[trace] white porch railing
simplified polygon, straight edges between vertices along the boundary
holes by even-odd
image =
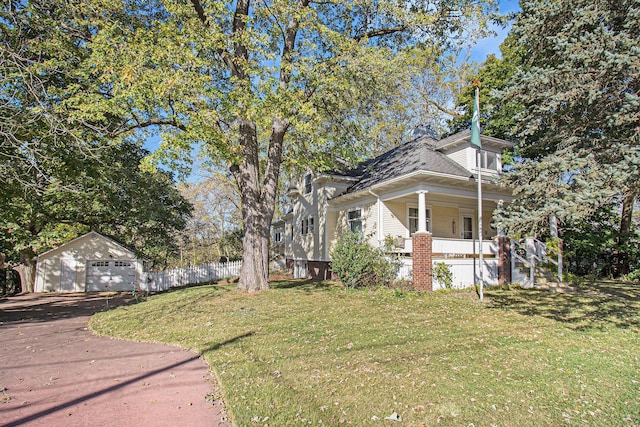
[[[231,278],[239,276],[242,264],[242,260],[224,263],[213,263],[197,266],[185,268],[178,268],[156,272],[149,272],[145,273],[146,279],[143,283],[142,290],[150,292],[155,292],[167,290],[173,287],[177,287],[205,283],[226,278]]]
[[[436,263],[443,262],[448,265],[453,276],[452,287],[462,289],[472,286],[480,281],[480,261],[477,256],[479,248],[479,242],[474,240],[460,239],[432,238],[433,268]],[[488,285],[498,285],[498,246],[495,240],[484,240],[482,244],[484,258],[482,263],[484,283]],[[399,279],[412,280],[412,257],[400,257],[401,264],[397,275]],[[399,252],[412,253],[412,239],[406,239],[404,249],[398,248]],[[433,278],[433,290],[441,289],[445,284],[440,284]]]
[[[442,254],[443,257],[460,257],[460,255],[471,255],[479,253],[479,242],[475,240],[461,239],[455,239],[433,238],[432,249],[432,254]],[[492,240],[483,240],[482,244],[483,254],[488,257],[497,256],[498,252],[498,247],[496,242]]]
[[[432,252],[438,255],[442,254],[442,256],[447,257],[459,258],[479,253],[479,243],[477,240],[461,239],[438,238],[434,237],[432,240]],[[497,243],[493,240],[483,240],[482,245],[484,255],[490,257],[498,255],[498,248]],[[397,246],[395,249],[396,252],[407,253],[412,253],[412,239],[404,239],[404,247]]]

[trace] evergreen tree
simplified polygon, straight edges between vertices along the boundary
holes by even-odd
[[[512,232],[539,232],[546,227],[549,215],[553,215],[566,224],[576,224],[598,213],[605,206],[619,206],[620,212],[615,250],[619,255],[617,272],[624,273],[629,269],[628,245],[631,234],[633,206],[640,190],[640,14],[640,3],[634,0],[609,1],[605,0],[554,0],[546,2],[525,0],[521,2],[522,10],[512,30],[514,47],[522,56],[522,63],[499,96],[517,105],[512,133],[519,140],[522,160],[507,177],[508,183],[517,189],[515,202],[499,213],[498,220]]]

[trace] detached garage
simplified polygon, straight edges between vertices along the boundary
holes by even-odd
[[[141,284],[143,276],[143,262],[137,259],[134,253],[112,239],[93,231],[37,256],[35,292],[132,291],[136,286]]]

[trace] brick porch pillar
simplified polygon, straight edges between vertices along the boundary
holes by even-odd
[[[510,245],[511,241],[509,237],[505,236],[498,236],[497,240],[498,250],[498,284],[503,285],[508,284],[512,282],[511,271],[511,250]]]
[[[413,289],[420,291],[432,291],[432,235],[428,232],[415,232],[412,237],[413,255],[412,253],[413,265]]]

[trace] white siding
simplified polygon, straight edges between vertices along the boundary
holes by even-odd
[[[135,263],[136,284],[142,279],[142,262],[135,259],[135,254],[113,241],[95,232],[91,232],[43,254],[38,258],[36,275],[35,292],[84,292],[86,288],[86,265],[89,260],[129,260]],[[126,289],[121,290],[130,290],[128,284]]]
[[[384,218],[384,232],[385,236],[409,238],[409,231],[406,225],[406,203],[389,201],[385,203]]]
[[[316,181],[312,181],[311,192],[304,195],[304,175],[299,183],[300,194],[294,204],[293,221],[293,238],[287,252],[293,259],[314,260],[326,260],[330,249],[331,236],[334,234],[332,224],[328,224],[327,201],[344,190],[349,185],[332,183],[320,184]],[[302,234],[302,221],[313,217],[313,233]],[[328,243],[329,247],[325,247]]]
[[[458,148],[457,150],[446,153],[449,158],[457,163],[461,166],[468,169],[472,166],[468,163],[468,152],[474,152],[474,149],[470,148]]]

